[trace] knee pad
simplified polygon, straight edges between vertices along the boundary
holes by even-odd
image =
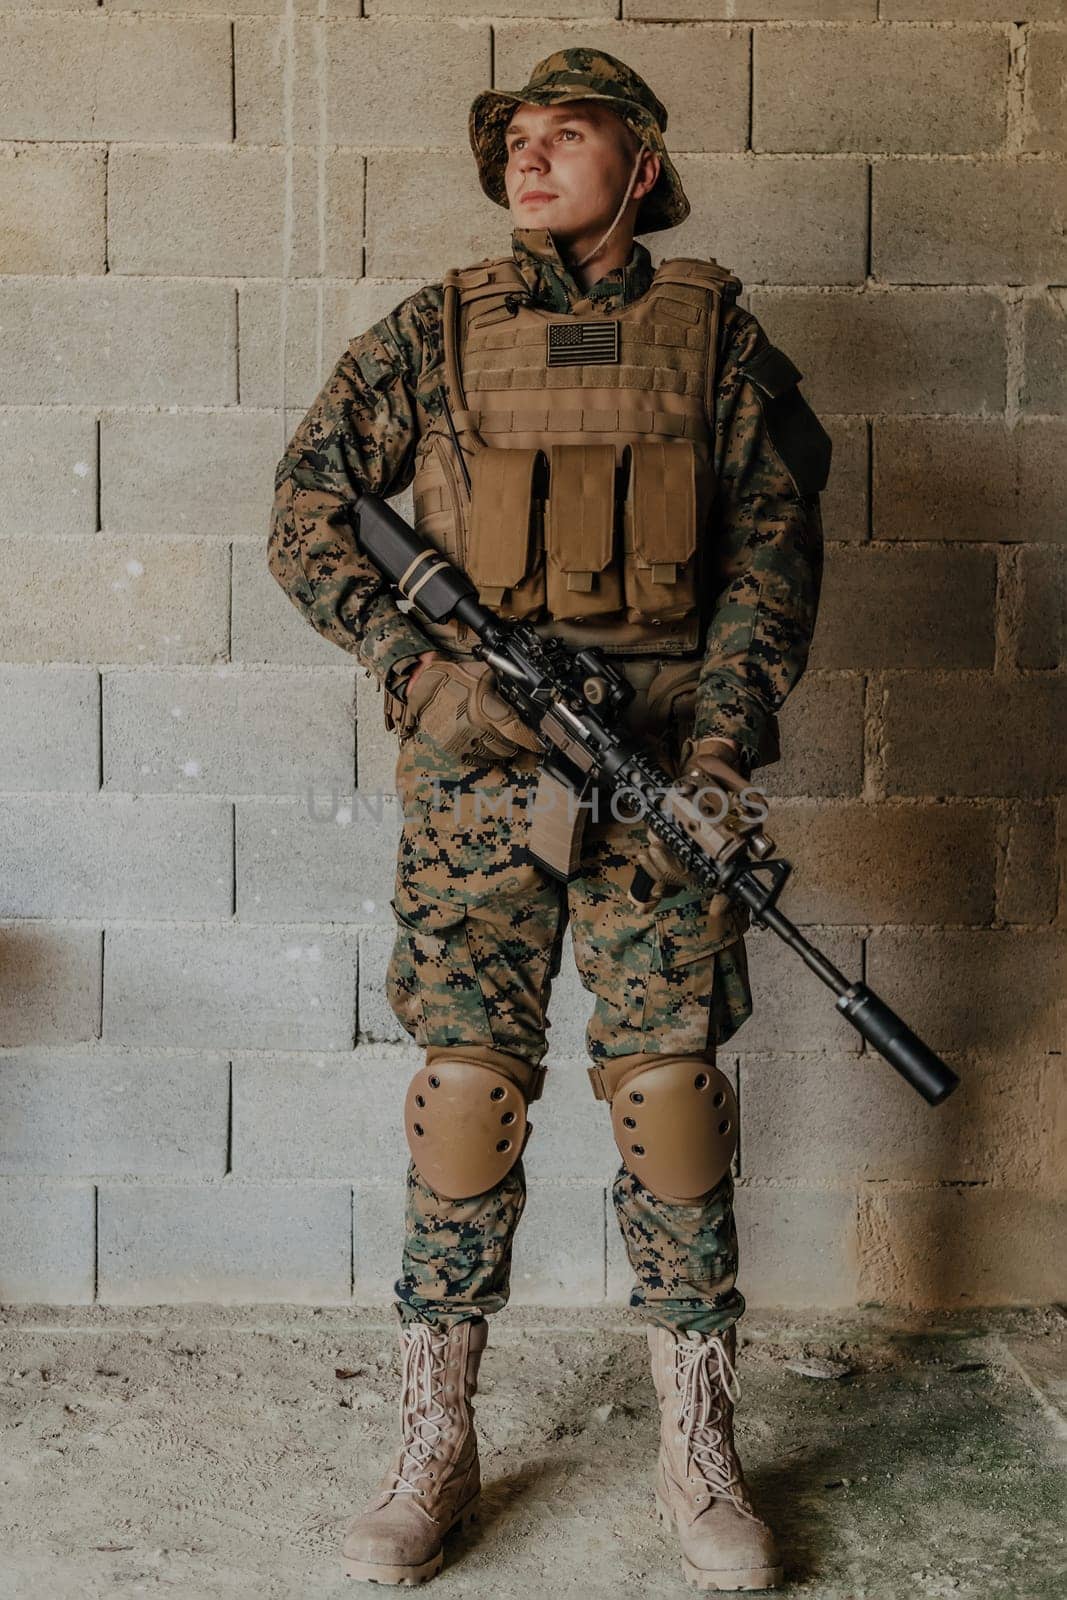
[[[409,1084],[404,1111],[405,1134],[418,1173],[437,1194],[450,1199],[469,1199],[494,1187],[518,1161],[530,1136],[527,1105],[540,1096],[545,1070],[487,1045],[428,1047],[424,1065]]]
[[[610,1102],[614,1137],[625,1166],[660,1199],[683,1204],[699,1200],[718,1184],[730,1167],[738,1136],[738,1109],[734,1088],[714,1063],[713,1049],[703,1055],[689,1056],[642,1054],[619,1058],[588,1069],[596,1097]]]

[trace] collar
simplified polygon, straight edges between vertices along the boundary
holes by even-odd
[[[585,289],[566,268],[549,229],[516,228],[512,233],[513,257],[535,301],[554,311],[563,313],[581,310],[613,311],[643,295],[650,286],[654,270],[650,253],[644,245],[635,239],[630,257],[625,266],[614,269]]]

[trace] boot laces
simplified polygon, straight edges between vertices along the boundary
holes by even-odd
[[[429,1324],[414,1324],[403,1329],[404,1345],[404,1379],[401,1398],[401,1423],[405,1444],[391,1492],[423,1495],[418,1480],[433,1476],[427,1469],[441,1436],[441,1424],[447,1419],[447,1410],[441,1403],[448,1335],[435,1331]]]
[[[730,1408],[740,1397],[740,1383],[721,1337],[710,1335],[695,1340],[680,1336],[676,1342],[676,1369],[681,1393],[679,1423],[686,1446],[686,1467],[695,1466],[714,1498],[728,1499],[738,1511],[753,1520],[758,1520],[750,1504],[740,1465],[729,1434]]]

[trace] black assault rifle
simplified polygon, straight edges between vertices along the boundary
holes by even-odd
[[[747,905],[756,923],[777,933],[837,996],[836,1006],[850,1023],[932,1106],[942,1102],[960,1082],[956,1074],[864,982],[851,982],[775,907],[792,865],[773,856],[774,845],[753,820],[739,824],[736,813],[715,821],[696,797],[677,787],[634,737],[620,715],[635,695],[633,686],[598,647],[574,650],[557,638],[540,636],[528,623],[500,617],[481,603],[473,582],[374,493],[361,494],[349,507],[359,546],[397,590],[432,622],[457,618],[478,638],[471,652],[494,668],[497,692],[542,739],[546,749],[539,782],[582,803],[594,787],[626,801],[685,867],[695,882]],[[539,853],[531,834],[531,853],[540,866],[566,880],[579,870],[574,859],[560,861],[560,852],[545,845]],[[638,901],[648,901],[653,880],[639,867],[630,891]],[[744,783],[723,764],[719,770],[724,788],[744,789]]]

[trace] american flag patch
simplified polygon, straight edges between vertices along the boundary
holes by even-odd
[[[550,323],[547,329],[547,363],[548,367],[584,364],[612,364],[620,361],[619,324],[616,320],[588,322]]]

